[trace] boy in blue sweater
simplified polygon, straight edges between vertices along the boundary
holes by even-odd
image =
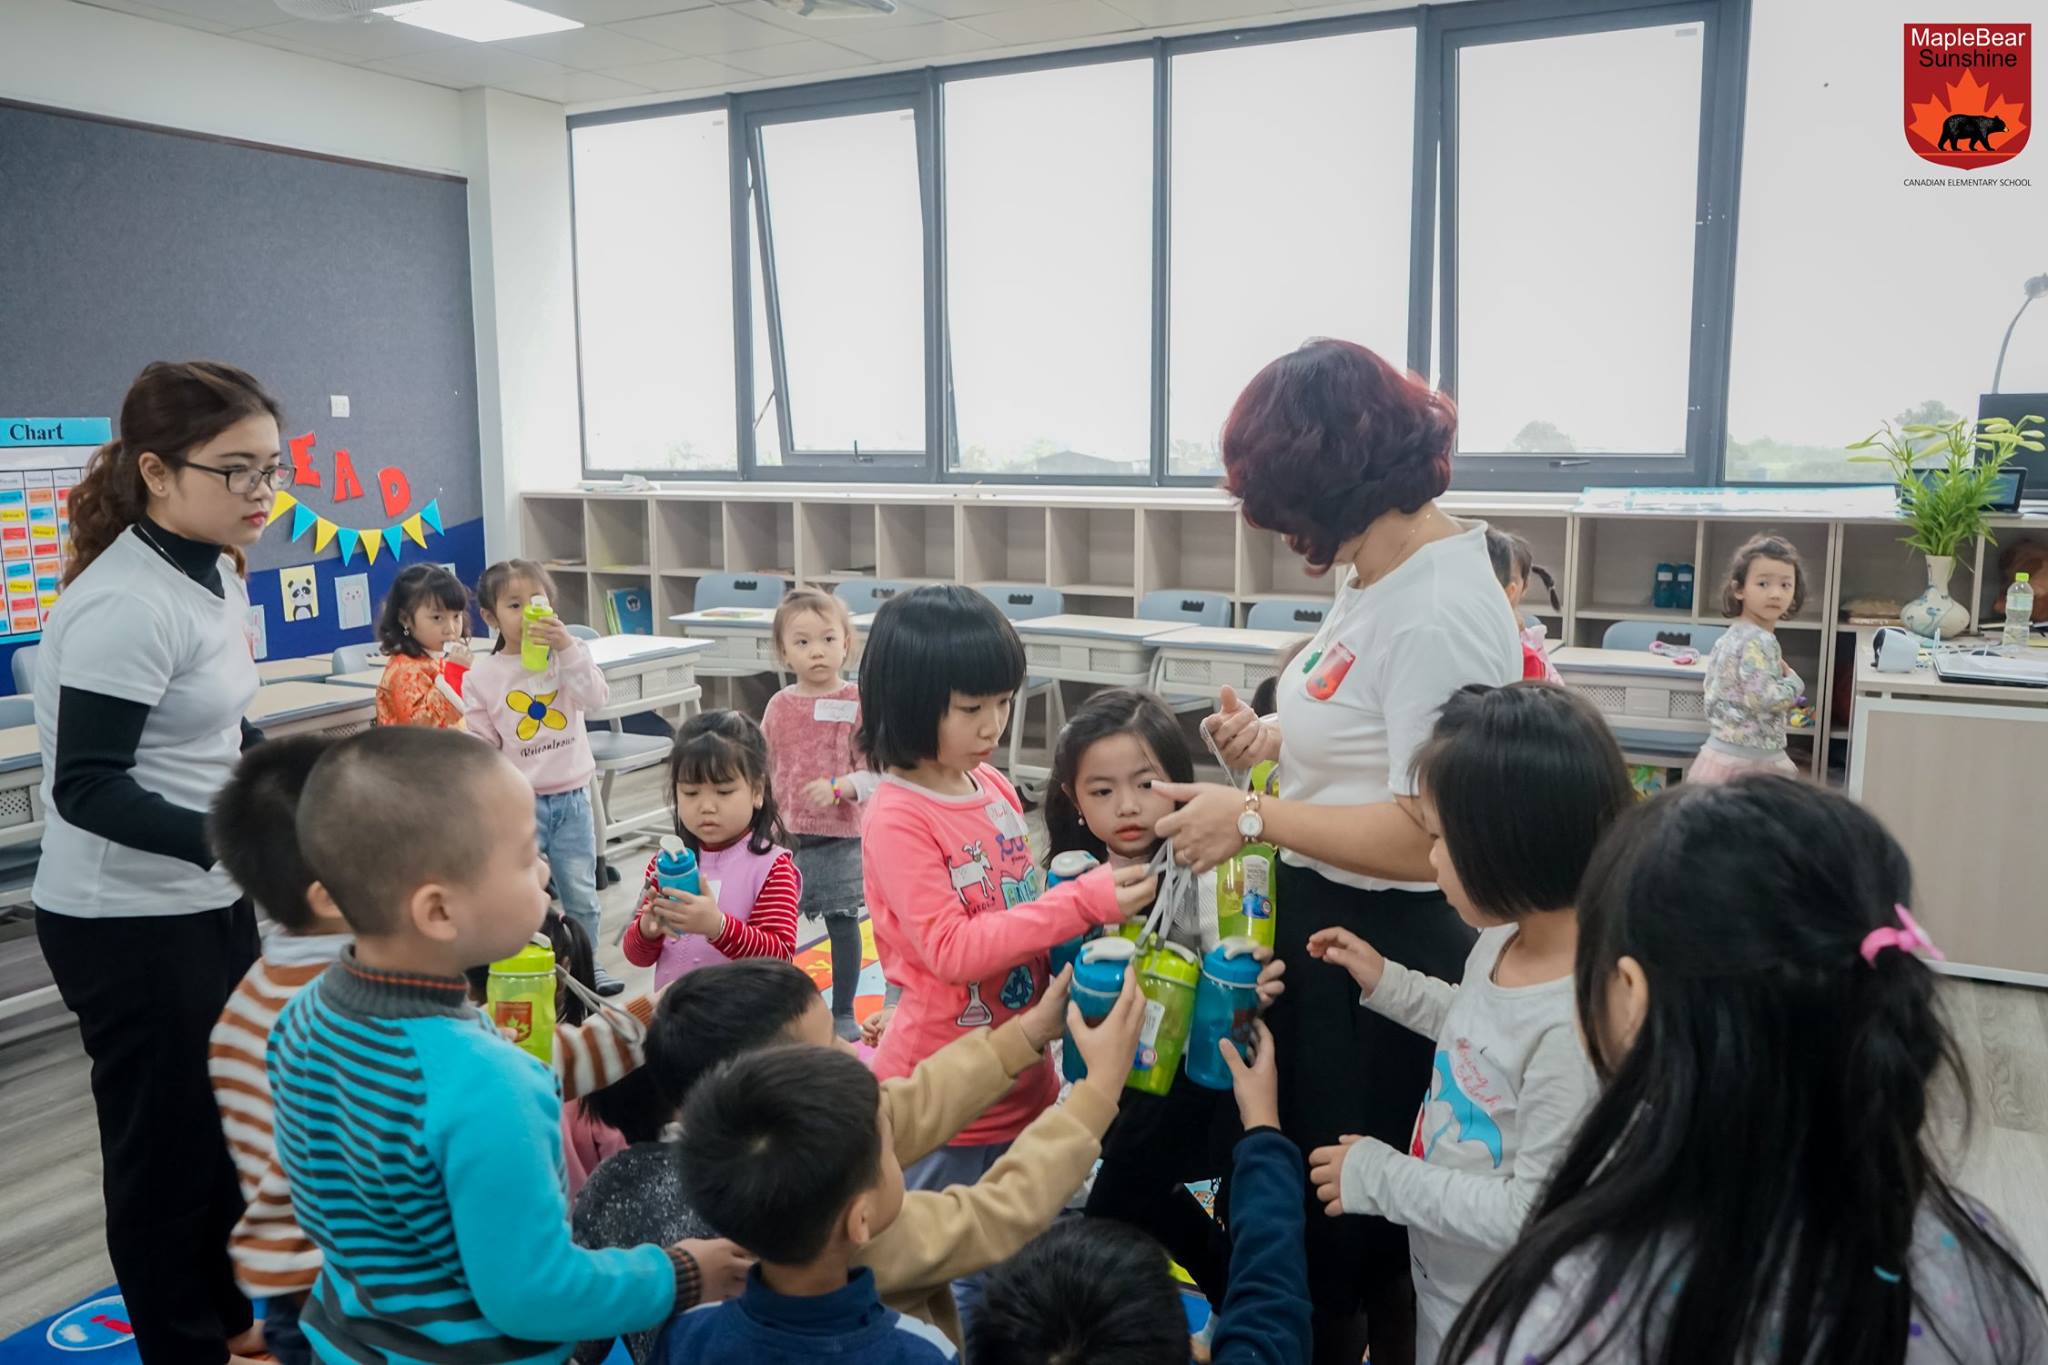
[[[557,1084],[550,1069],[500,1036],[468,999],[464,968],[509,957],[539,929],[548,903],[536,844],[534,796],[517,768],[494,750],[457,731],[389,726],[340,741],[312,769],[300,799],[295,831],[314,882],[307,895],[316,909],[345,918],[356,945],[288,1003],[272,1033],[266,1064],[275,1105],[275,1140],[299,1223],[324,1255],[299,1324],[320,1359],[357,1365],[404,1361],[454,1365],[553,1365],[569,1355],[569,1342],[654,1326],[675,1310],[732,1290],[731,1249],[707,1242],[590,1252],[569,1239]]]
[[[738,1300],[685,1313],[665,1331],[649,1365],[795,1365],[828,1357],[842,1365],[932,1365],[957,1359],[949,1340],[935,1327],[891,1310],[881,1302],[872,1269],[852,1266],[855,1252],[893,1224],[905,1203],[904,1181],[880,1087],[868,1068],[847,1052],[797,1044],[743,1054],[696,1083],[683,1106],[679,1157],[685,1194],[709,1223],[760,1258]]]
[[[973,1365],[1045,1365],[1085,1361],[1092,1365],[1186,1365],[1190,1353],[1187,1320],[1163,1249],[1148,1235],[1108,1219],[1065,1218],[991,1275],[967,1342]],[[1256,1024],[1254,1062],[1247,1068],[1227,1041],[1220,1045],[1230,1068],[1245,1134],[1236,1147],[1231,1177],[1229,1286],[1217,1316],[1212,1365],[1301,1365],[1310,1359],[1312,1336],[1304,1240],[1304,1179],[1301,1152],[1278,1129],[1277,1081],[1271,1036],[1263,1022]]]

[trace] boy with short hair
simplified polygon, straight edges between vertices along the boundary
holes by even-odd
[[[338,913],[354,932],[356,944],[282,1010],[267,1053],[277,1149],[300,1223],[320,1249],[324,1263],[299,1321],[316,1354],[326,1359],[551,1365],[569,1355],[568,1342],[653,1325],[678,1308],[731,1291],[739,1259],[721,1243],[593,1252],[574,1247],[567,1234],[559,1098],[549,1069],[502,1038],[468,999],[464,968],[509,957],[530,939],[547,910],[530,787],[506,758],[459,732],[390,726],[340,740],[312,767],[294,825],[313,883],[306,898],[316,911]]]
[[[968,1339],[973,1365],[1048,1365],[1084,1361],[1092,1365],[1184,1365],[1189,1357],[1187,1321],[1162,1248],[1150,1237],[1109,1220],[1067,1218],[990,1275]],[[1304,1239],[1305,1186],[1301,1153],[1278,1129],[1277,1078],[1270,1034],[1263,1022],[1255,1025],[1255,1058],[1249,1067],[1224,1043],[1245,1134],[1235,1149],[1230,1192],[1230,1284],[1219,1310],[1210,1359],[1214,1365],[1296,1365],[1310,1358],[1312,1336]]]
[[[694,1086],[683,1110],[682,1165],[686,1193],[711,1222],[761,1258],[739,1300],[684,1314],[667,1329],[655,1356],[662,1365],[784,1365],[830,1357],[847,1365],[924,1365],[958,1358],[938,1329],[882,1306],[872,1270],[852,1266],[856,1252],[887,1230],[902,1210],[905,1192],[887,1109],[873,1074],[847,1051],[794,1044],[746,1054],[728,1062]]]

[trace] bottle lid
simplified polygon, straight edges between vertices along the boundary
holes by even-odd
[[[2015,583],[2030,583],[2030,574],[2026,572],[2017,572],[2015,576]]]
[[[1181,944],[1168,941],[1159,943],[1146,956],[1143,969],[1146,974],[1191,985],[1198,981],[1201,969],[1200,960],[1195,952]]]
[[[659,841],[659,846],[663,855],[671,857],[679,856],[687,851],[686,843],[677,835],[663,835]]]
[[[490,966],[491,973],[501,975],[550,975],[554,972],[555,960],[552,948],[544,944],[530,943],[517,953]]]
[[[543,609],[547,609],[549,605],[547,598],[542,594],[535,594],[530,597],[529,606]]]
[[[1131,940],[1118,937],[1102,937],[1085,942],[1079,950],[1079,960],[1084,963],[1111,962],[1128,963],[1136,956],[1137,944]]]
[[[1264,965],[1253,955],[1256,944],[1250,937],[1241,935],[1224,938],[1207,955],[1203,963],[1203,972],[1222,986],[1247,987],[1255,985]]]

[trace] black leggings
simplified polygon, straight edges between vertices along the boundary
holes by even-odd
[[[65,1003],[79,1018],[101,1133],[107,1245],[144,1365],[220,1365],[228,1357],[226,1342],[252,1325],[251,1306],[235,1286],[227,1240],[244,1207],[206,1069],[209,1035],[229,995],[257,956],[258,942],[253,911],[245,903],[192,914],[96,919],[36,912],[40,947]]]
[[[1310,959],[1305,947],[1311,934],[1329,926],[1348,928],[1394,962],[1455,982],[1476,937],[1439,892],[1370,891],[1354,888],[1282,862],[1278,877],[1276,955],[1287,963],[1286,989],[1266,1017],[1276,1045],[1281,1128],[1307,1155],[1347,1134],[1372,1136],[1407,1151],[1430,1078],[1435,1042],[1360,1006],[1357,986],[1344,970]],[[1317,1359],[1358,1358],[1356,1321],[1370,1303],[1385,1312],[1407,1284],[1410,1271],[1406,1229],[1373,1216],[1328,1217],[1310,1187],[1306,1236],[1310,1296],[1317,1313]],[[1386,1355],[1375,1331],[1375,1365]]]
[[[1150,1232],[1188,1273],[1212,1306],[1221,1306],[1228,1284],[1230,1239],[1222,1223],[1210,1216],[1187,1186],[1188,1182],[1221,1177],[1228,1170],[1232,1145],[1241,1132],[1233,1095],[1201,1086],[1179,1072],[1168,1095],[1158,1096],[1127,1089],[1121,1095],[1118,1116],[1105,1138],[1101,1164],[1084,1210],[1089,1216],[1114,1218]]]

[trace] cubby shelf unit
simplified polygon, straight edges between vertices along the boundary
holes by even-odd
[[[1278,534],[1246,525],[1232,500],[1211,490],[717,484],[537,491],[522,498],[522,553],[549,566],[566,616],[603,626],[604,592],[624,585],[652,589],[657,630],[673,632],[668,616],[694,608],[697,583],[712,573],[768,573],[829,588],[850,578],[877,577],[903,583],[1016,583],[1060,589],[1070,612],[1130,617],[1148,592],[1220,593],[1230,598],[1237,624],[1261,601],[1329,599],[1335,575],[1315,576]],[[1806,601],[1781,628],[1781,644],[1817,706],[1816,732],[1834,738],[1841,727],[1831,713],[1843,608],[1860,598],[1902,603],[1926,586],[1923,560],[1900,544],[1901,525],[1887,518],[1574,511],[1576,495],[1453,494],[1444,499],[1449,511],[1521,534],[1557,582],[1557,603],[1534,581],[1522,604],[1559,642],[1597,646],[1616,620],[1654,620],[1682,637],[1689,627],[1720,626],[1720,578],[1736,546],[1765,529],[1791,538],[1806,564]],[[1951,592],[1979,618],[1997,590],[1996,549],[1979,546],[1958,558]],[[1659,563],[1694,565],[1694,603],[1678,609],[1650,606]],[[2027,534],[2048,540],[2048,520],[1994,517],[2002,543]],[[1828,746],[1801,739],[1794,756],[1822,771]]]

